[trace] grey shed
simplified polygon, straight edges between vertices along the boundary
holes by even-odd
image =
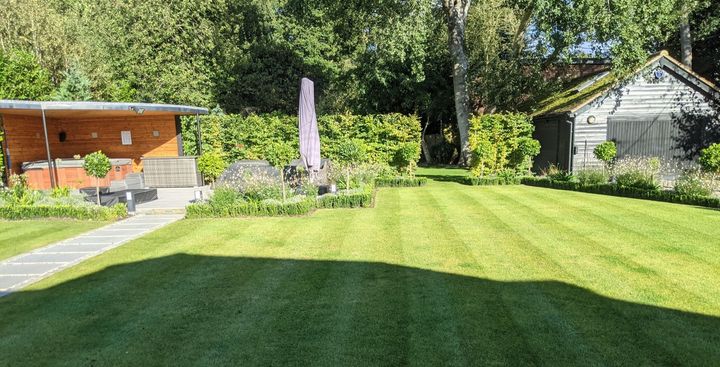
[[[641,67],[626,77],[619,79],[610,72],[599,73],[586,79],[583,83],[561,93],[554,100],[550,99],[532,115],[535,127],[534,138],[540,140],[541,152],[535,159],[534,170],[540,171],[552,164],[571,172],[587,168],[598,167],[603,164],[593,156],[594,147],[605,141],[610,140],[617,142],[618,158],[626,156],[653,156],[672,161],[679,161],[678,157],[682,152],[676,149],[677,126],[673,122],[673,118],[689,108],[709,114],[713,111],[709,100],[717,101],[720,91],[714,84],[691,71],[663,50],[652,57]]]

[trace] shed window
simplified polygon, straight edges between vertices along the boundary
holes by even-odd
[[[132,138],[131,131],[121,131],[121,139],[122,145],[132,145]]]

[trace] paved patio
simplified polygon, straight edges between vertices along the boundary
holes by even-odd
[[[158,199],[153,201],[137,205],[137,213],[149,213],[168,214],[166,213],[180,214],[184,213],[186,206],[195,200],[195,191],[199,190],[203,192],[203,197],[207,198],[210,192],[209,186],[201,186],[203,187],[185,188],[157,188]]]
[[[183,215],[144,215],[139,215],[120,221],[73,238],[58,242],[0,262],[0,297],[23,288],[46,277],[125,243],[180,219]]]

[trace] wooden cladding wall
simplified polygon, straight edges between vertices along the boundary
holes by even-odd
[[[150,116],[72,119],[47,119],[48,133],[52,158],[70,158],[77,154],[82,156],[101,149],[110,158],[129,158],[133,160],[133,170],[137,172],[142,169],[141,157],[169,157],[178,156],[178,140],[174,115],[166,116]],[[20,173],[22,162],[46,159],[42,121],[40,117],[12,115],[4,115],[3,119],[13,172]],[[121,131],[131,131],[132,145],[122,145]],[[65,140],[60,142],[60,132],[64,132]]]

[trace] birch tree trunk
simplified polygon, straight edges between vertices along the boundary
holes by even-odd
[[[449,49],[453,65],[453,80],[455,108],[460,140],[460,165],[468,165],[470,158],[469,135],[469,99],[467,83],[468,59],[464,49],[465,43],[465,30],[466,22],[471,0],[443,0],[444,9],[445,9],[448,22],[449,40]]]
[[[686,12],[683,16],[681,21],[680,28],[680,38],[681,58],[681,62],[689,68],[692,69],[692,56],[693,56],[691,31],[689,21],[689,14]]]

